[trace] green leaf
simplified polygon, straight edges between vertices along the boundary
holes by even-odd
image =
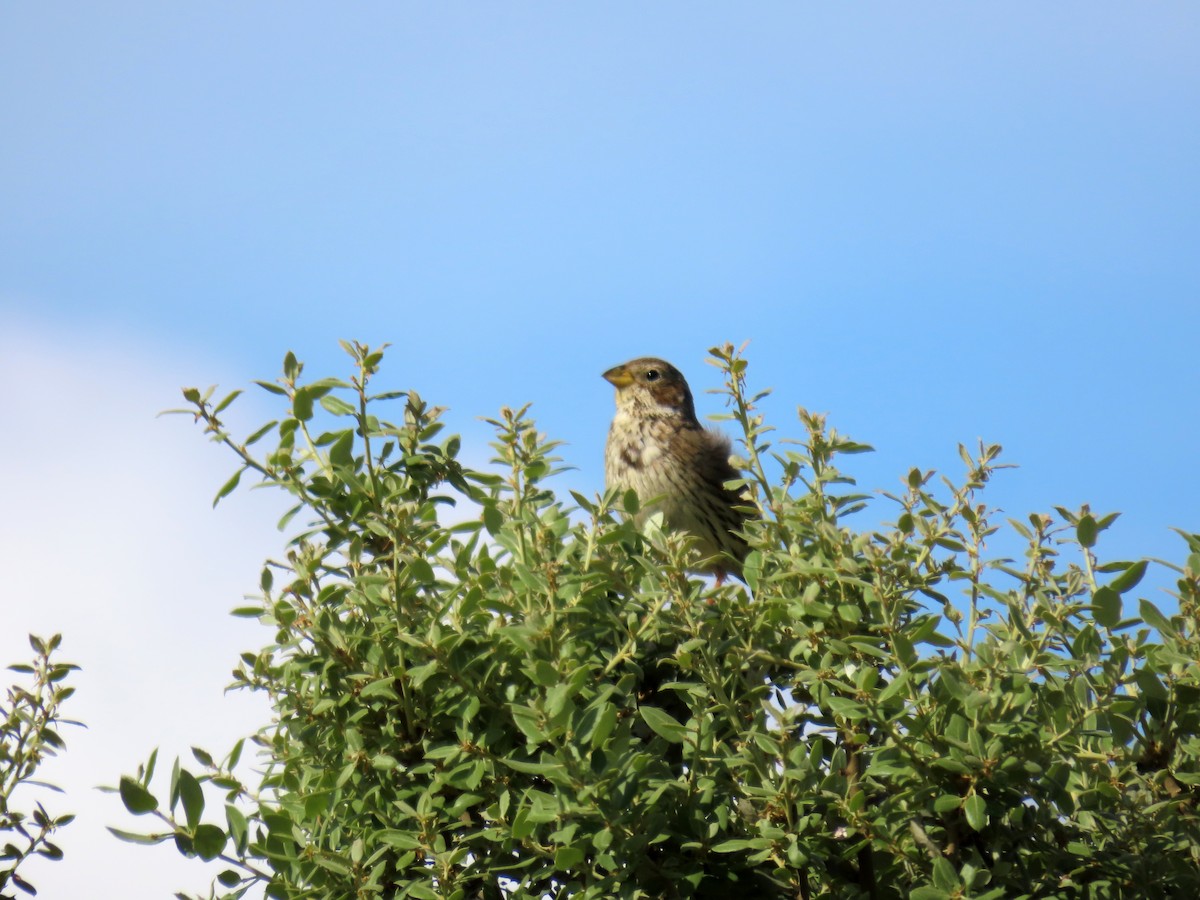
[[[740,852],[746,850],[764,850],[772,848],[772,841],[768,838],[754,838],[750,839],[733,839],[720,842],[711,848],[714,853],[727,853]]]
[[[958,759],[948,756],[943,756],[932,760],[931,765],[939,769],[960,775],[971,775],[972,769]]]
[[[388,677],[378,679],[367,684],[360,690],[359,696],[363,698],[382,697],[392,700],[398,700],[399,698],[395,690],[395,678],[388,675]]]
[[[119,793],[123,803],[128,811],[135,815],[141,815],[152,812],[158,808],[158,800],[139,783],[128,776],[122,776],[119,783]]]
[[[844,697],[830,696],[827,701],[831,712],[849,720],[860,720],[866,718],[868,711],[866,706]]]
[[[430,585],[435,582],[435,574],[433,569],[428,561],[419,557],[407,560],[407,568],[412,575],[415,582],[419,584]]]
[[[1097,521],[1089,514],[1081,517],[1076,528],[1076,534],[1079,544],[1083,547],[1088,548],[1092,548],[1095,544],[1098,532]]]
[[[442,900],[443,895],[432,888],[419,882],[410,882],[406,889],[406,896],[414,898],[417,900]]]
[[[237,871],[228,869],[218,873],[217,879],[220,884],[225,887],[235,887],[242,882],[241,876]]]
[[[210,861],[218,857],[224,849],[227,839],[225,832],[216,825],[208,824],[203,824],[196,828],[192,837],[194,850],[199,857],[206,861]]]
[[[233,475],[218,491],[213,500],[212,505],[215,508],[221,500],[235,490],[239,483],[245,467],[237,469]]]
[[[595,504],[589,498],[571,489],[569,493],[581,509],[586,512],[591,513],[595,511]]]
[[[1168,695],[1168,690],[1155,672],[1148,668],[1140,668],[1135,671],[1133,677],[1141,692],[1147,697],[1161,700],[1165,700]]]
[[[243,749],[245,738],[236,741],[228,755],[227,760],[225,765],[227,770],[232,770],[237,767]]]
[[[297,504],[286,511],[277,523],[276,527],[278,531],[283,531],[294,517],[304,508],[304,504]]]
[[[1122,602],[1119,593],[1109,587],[1105,586],[1097,589],[1093,595],[1093,608],[1096,621],[1101,625],[1107,628],[1116,627],[1120,621],[1122,609]]]
[[[1147,571],[1148,561],[1143,559],[1132,564],[1120,575],[1110,582],[1109,587],[1118,594],[1123,594],[1137,585],[1142,579]]]
[[[329,457],[332,464],[338,466],[351,467],[353,463],[354,433],[351,429],[340,433],[329,450]]]
[[[943,815],[954,810],[959,809],[962,804],[962,800],[959,795],[951,793],[945,793],[938,796],[935,800],[933,806],[936,813]]]
[[[518,841],[524,839],[532,833],[537,823],[530,820],[528,807],[522,807],[514,817],[511,829],[512,837]]]
[[[617,707],[611,703],[606,703],[596,718],[595,725],[590,736],[590,742],[593,749],[602,746],[612,732],[616,724],[618,714]]]
[[[584,850],[576,846],[562,847],[556,851],[554,861],[555,869],[561,872],[568,870],[576,866],[584,860],[585,856]]]
[[[639,713],[644,722],[657,734],[672,743],[681,743],[685,739],[687,732],[686,728],[670,715],[658,707],[648,706],[639,707]]]
[[[987,824],[988,820],[986,801],[979,794],[973,794],[967,797],[963,805],[963,809],[968,825],[975,831],[982,831]]]
[[[238,389],[233,391],[217,404],[213,411],[214,415],[218,414],[228,407],[237,397],[243,393],[242,389]]]
[[[935,887],[951,891],[957,890],[961,885],[957,872],[951,862],[944,857],[939,857],[933,861],[933,883]]]
[[[229,836],[233,843],[238,854],[245,854],[248,842],[249,826],[246,817],[241,811],[231,804],[227,804],[225,808]]]
[[[1080,841],[1072,841],[1068,843],[1066,848],[1069,853],[1082,859],[1091,859],[1095,854],[1094,848]]]
[[[515,725],[525,736],[530,743],[540,743],[546,739],[546,734],[540,723],[541,715],[538,711],[530,707],[518,704],[512,704],[509,709]]]
[[[188,827],[194,830],[199,823],[205,804],[202,788],[196,778],[185,769],[180,769],[178,775],[178,785],[180,797],[183,806]]]
[[[357,411],[355,407],[343,399],[332,394],[328,394],[320,398],[320,405],[329,412],[338,416],[342,416],[355,415]]]
[[[493,505],[489,503],[484,505],[482,511],[482,519],[488,534],[494,537],[499,533],[504,523],[504,518],[501,512]]]
[[[528,790],[526,794],[526,799],[529,803],[529,811],[530,821],[537,823],[553,822],[558,816],[559,804],[555,796],[539,790]]]
[[[898,695],[902,692],[906,691],[911,681],[911,674],[909,670],[905,669],[900,671],[894,678],[878,695],[876,699],[878,703],[885,703]],[[896,637],[892,640],[896,642]]]
[[[255,443],[277,426],[278,423],[275,419],[262,426],[245,439],[244,443],[247,447]]]
[[[420,848],[422,844],[419,835],[409,832],[396,829],[387,829],[377,834],[377,839],[382,843],[404,850],[414,850]]]
[[[309,421],[313,415],[313,405],[316,394],[311,388],[297,388],[294,395],[292,405],[292,413],[295,419],[301,422]]]
[[[143,834],[126,831],[109,826],[107,830],[119,839],[125,842],[143,845],[155,845],[171,839],[173,835],[169,833],[161,833]]]
[[[503,758],[498,761],[513,770],[528,774],[548,776],[564,771],[564,766],[560,763],[550,763],[534,762],[508,758]]]
[[[1156,630],[1165,638],[1175,635],[1176,630],[1167,617],[1149,600],[1141,599],[1139,603],[1139,613],[1142,620]]]
[[[298,361],[294,353],[289,350],[285,355],[283,363],[283,372],[285,377],[291,381],[298,377],[304,365]]]

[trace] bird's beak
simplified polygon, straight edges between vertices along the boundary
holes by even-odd
[[[632,376],[624,365],[620,365],[610,369],[603,373],[603,377],[618,389],[624,388],[632,384],[634,380]]]

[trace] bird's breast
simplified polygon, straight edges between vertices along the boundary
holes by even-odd
[[[670,482],[678,478],[679,461],[672,457],[672,436],[677,430],[670,421],[660,418],[637,416],[619,412],[613,421],[606,450],[606,475],[609,486],[636,490],[639,495],[651,496],[670,491]]]

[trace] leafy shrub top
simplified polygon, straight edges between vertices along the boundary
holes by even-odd
[[[177,764],[162,802],[153,793],[154,758],[119,787],[130,812],[158,816],[166,830],[121,835],[144,843],[173,838],[182,853],[227,861],[213,895],[239,897],[257,882],[276,898],[726,897],[1169,897],[1200,895],[1197,825],[1200,537],[1185,534],[1189,555],[1178,571],[1178,614],[1168,615],[1134,593],[1148,562],[1098,562],[1094,546],[1115,517],[1068,510],[1007,523],[1028,543],[1023,562],[987,557],[986,540],[1000,528],[980,495],[998,465],[999,446],[963,452],[966,480],[935,490],[932,473],[912,470],[896,502],[895,524],[881,531],[855,531],[844,519],[869,501],[840,470],[841,457],[869,449],[827,428],[825,417],[799,410],[805,436],[776,448],[745,384],[746,361],[728,345],[711,352],[726,375],[730,415],[743,436],[745,502],[754,510],[744,585],[715,587],[691,574],[687,540],[627,521],[636,497],[555,495],[556,444],[538,433],[525,407],[494,419],[497,472],[471,471],[458,460],[459,439],[441,437],[440,412],[411,392],[371,393],[383,351],[345,344],[357,367],[350,380],[301,381],[302,367],[289,353],[279,382],[259,382],[283,404],[284,416],[238,441],[219,418],[233,398],[186,389],[191,415],[240,459],[222,498],[248,473],[291,494],[303,529],[263,571],[260,601],[235,611],[271,626],[272,640],[240,661],[234,685],[268,693],[276,716],[254,737],[263,769],[249,784],[238,767],[242,744],[220,763],[199,750],[197,774]],[[388,400],[401,404],[398,422],[381,418]]]

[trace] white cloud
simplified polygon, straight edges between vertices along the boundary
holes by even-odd
[[[284,501],[263,492],[237,492],[212,511],[211,497],[233,470],[233,457],[215,446],[185,417],[155,418],[164,407],[181,406],[180,385],[224,379],[233,387],[248,379],[217,360],[189,359],[176,348],[149,347],[109,334],[64,334],[62,329],[32,320],[7,323],[0,340],[0,423],[0,470],[6,474],[0,523],[0,565],[5,576],[0,595],[0,666],[29,658],[26,634],[63,633],[62,659],[82,666],[71,682],[78,688],[63,712],[88,727],[63,729],[68,749],[38,774],[67,792],[41,796],[50,813],[75,812],[78,818],[56,838],[66,855],[62,861],[31,860],[21,871],[47,898],[106,895],[159,900],[179,889],[207,893],[208,877],[201,863],[181,858],[171,843],[149,848],[126,845],[107,833],[105,826],[154,828],[153,820],[129,817],[116,797],[94,789],[115,782],[160,746],[159,787],[165,785],[172,759],[197,743],[217,755],[268,720],[264,698],[223,692],[240,651],[256,649],[268,637],[256,622],[231,618],[227,612],[255,589],[262,560],[276,553],[283,539],[273,527]],[[253,426],[256,400],[243,398],[240,416]]]

